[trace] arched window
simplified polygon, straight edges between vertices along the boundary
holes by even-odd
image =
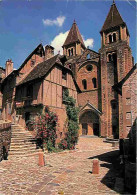
[[[116,42],[116,33],[113,33],[113,42]]]
[[[71,50],[71,56],[73,56],[73,47]]]
[[[111,54],[109,54],[108,57],[108,62],[111,62],[112,60]]]
[[[94,86],[92,87],[97,88],[97,85],[96,78],[94,78],[92,79],[93,85]]]
[[[90,59],[90,54],[87,54],[87,59]]]
[[[71,49],[68,50],[69,56],[71,55],[70,50]]]
[[[82,84],[84,89],[86,90],[87,88],[87,82],[85,78],[83,81],[82,79]]]
[[[109,43],[112,43],[112,35],[109,35]]]

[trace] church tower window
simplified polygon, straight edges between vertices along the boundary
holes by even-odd
[[[87,65],[86,69],[88,70],[86,71],[92,71],[93,68],[92,65]]]
[[[87,87],[87,83],[86,79],[83,79],[82,82],[83,87],[86,91]]]
[[[112,57],[110,53],[108,56],[108,62],[111,62],[112,61]]]
[[[68,51],[70,57],[71,54],[70,49]]]
[[[116,42],[116,33],[113,33],[113,42]]]
[[[71,50],[71,56],[73,56],[73,47]]]
[[[92,87],[97,88],[96,78],[94,78],[92,79],[93,85],[94,86]]]
[[[109,43],[112,43],[112,35],[109,35]]]

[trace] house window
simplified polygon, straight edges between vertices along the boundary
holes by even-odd
[[[96,78],[94,78],[92,79],[93,85],[93,87],[96,88],[97,87]]]
[[[87,88],[87,82],[85,78],[83,81],[82,79],[82,84],[84,89],[86,90]]]
[[[65,69],[63,69],[62,72],[62,79],[67,80],[67,73]]]
[[[67,88],[63,86],[62,89],[62,103],[64,103],[64,98],[67,92],[68,88]]]
[[[33,95],[33,85],[29,85],[27,88],[27,97],[31,97],[32,99]]]
[[[126,98],[126,105],[130,105],[130,98]]]
[[[131,120],[131,112],[126,112],[126,119]]]

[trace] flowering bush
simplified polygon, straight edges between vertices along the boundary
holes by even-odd
[[[77,143],[78,139],[78,131],[79,127],[78,122],[78,108],[75,107],[75,103],[76,103],[74,98],[70,96],[69,97],[69,93],[67,89],[63,95],[63,101],[66,105],[66,109],[68,124],[67,123],[68,129],[68,130],[65,137],[61,142],[59,145],[59,148],[64,149],[70,149],[70,150],[75,148],[75,144]]]
[[[37,140],[41,140],[42,144],[42,145],[46,145],[47,149],[51,150],[52,147],[55,147],[56,137],[57,139],[56,129],[58,121],[58,119],[57,115],[53,112],[50,111],[48,106],[45,107],[45,112],[44,114],[39,116],[38,118],[37,125],[37,134],[36,136]]]

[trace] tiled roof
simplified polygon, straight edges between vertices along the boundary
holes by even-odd
[[[59,55],[57,55],[39,64],[35,67],[34,68],[26,77],[26,78],[19,83],[18,82],[17,86],[28,82],[36,79],[44,77],[46,74],[52,67],[57,61]]]
[[[115,4],[116,3],[113,3],[108,14],[103,26],[101,30],[101,32],[102,32],[111,28],[114,27],[124,24],[125,24]]]
[[[66,39],[63,45],[64,46],[77,42],[80,42],[85,48],[85,45],[79,30],[77,25],[74,19],[74,22],[72,26]]]

